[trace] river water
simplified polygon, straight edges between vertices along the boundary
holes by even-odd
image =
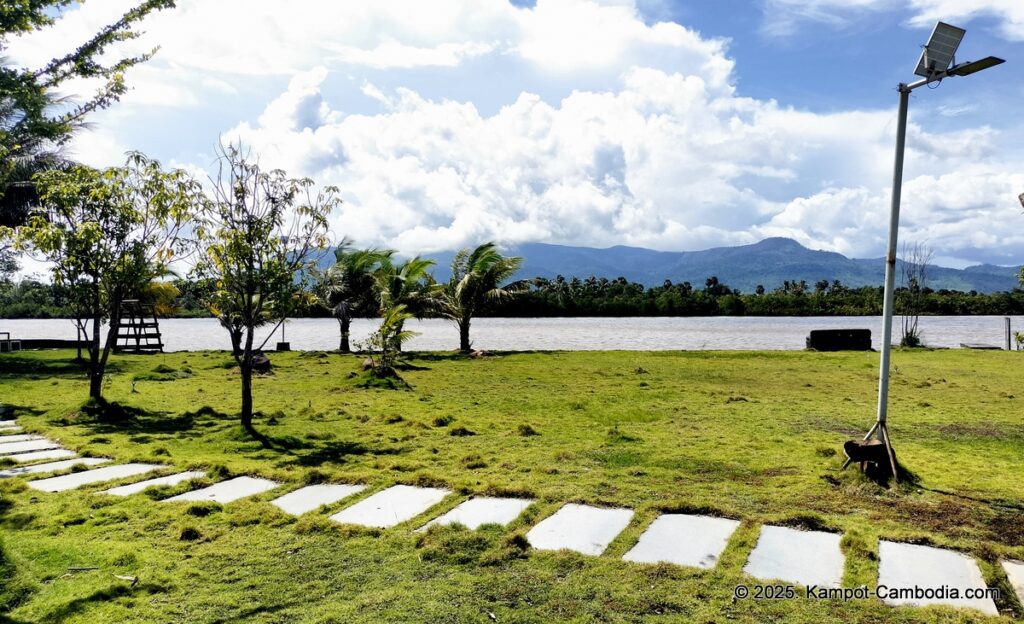
[[[881,317],[683,317],[589,318],[481,318],[474,321],[471,334],[474,348],[494,350],[794,350],[804,348],[806,335],[813,329],[871,328],[874,347],[880,347]],[[920,326],[926,346],[957,347],[962,343],[983,343],[1004,346],[1004,316],[938,316],[920,318]],[[167,351],[187,351],[231,348],[228,336],[215,319],[166,319],[159,322]],[[289,319],[285,328],[286,338],[295,350],[327,350],[339,348],[339,330],[335,319]],[[408,328],[419,333],[408,345],[409,350],[452,351],[458,347],[458,332],[452,323],[438,319],[409,322]],[[13,338],[75,339],[75,331],[71,320],[0,320],[0,332],[10,332]],[[354,348],[378,326],[376,319],[356,319],[352,326],[352,341]],[[1012,317],[1013,330],[1024,330],[1024,317]],[[894,342],[898,342],[900,332],[898,316],[894,321]],[[279,329],[267,344],[272,349],[281,333]],[[269,328],[261,332],[261,339],[269,333]]]

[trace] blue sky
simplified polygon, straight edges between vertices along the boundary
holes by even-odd
[[[159,55],[127,76],[134,89],[75,142],[73,155],[94,165],[116,164],[132,148],[201,174],[210,167],[217,140],[244,140],[269,164],[341,187],[347,204],[333,219],[334,234],[411,253],[439,251],[490,239],[604,246],[623,244],[677,250],[754,242],[768,236],[789,236],[806,245],[859,257],[879,257],[885,245],[897,82],[912,80],[917,56],[936,18],[969,28],[959,59],[1000,55],[1008,64],[915,93],[912,103],[902,239],[929,244],[944,264],[1024,263],[1024,218],[1015,194],[1024,192],[1024,123],[1019,112],[1024,93],[1024,4],[1015,0],[593,0],[438,0],[430,3],[389,0],[371,3],[297,0],[284,13],[273,0],[179,0],[177,9],[149,18],[143,39],[129,43],[126,52],[160,44]],[[72,8],[53,29],[14,41],[8,53],[16,62],[34,66],[118,16],[129,0],[108,0]]]

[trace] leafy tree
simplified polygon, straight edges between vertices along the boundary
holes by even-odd
[[[433,313],[439,307],[439,290],[428,270],[435,264],[433,260],[424,259],[417,256],[396,265],[389,256],[382,259],[378,268],[374,275],[375,285],[378,295],[378,307],[381,318],[386,318],[392,310],[398,306],[403,306],[404,312],[410,316],[398,321],[397,330],[401,332],[408,317],[421,319]],[[402,348],[402,343],[395,345],[399,352]]]
[[[471,350],[470,327],[473,317],[490,301],[497,301],[520,294],[528,288],[527,282],[520,281],[503,287],[503,283],[512,278],[522,265],[523,258],[502,256],[493,241],[479,245],[474,249],[464,248],[454,256],[451,267],[452,277],[445,285],[442,294],[441,314],[455,323],[459,330],[461,352],[467,353]]]
[[[199,230],[200,254],[195,269],[195,275],[214,280],[215,286],[208,300],[209,308],[231,335],[234,355],[241,374],[241,425],[246,432],[266,444],[268,440],[256,432],[252,424],[253,410],[252,382],[255,358],[274,332],[257,345],[256,330],[268,324],[279,323],[298,305],[308,285],[310,273],[316,262],[315,253],[327,245],[328,216],[340,203],[335,186],[315,190],[313,180],[288,178],[281,170],[266,171],[238,147],[221,147],[219,173],[212,183],[212,196],[204,203]]]
[[[173,0],[144,0],[76,48],[53,59],[42,68],[16,68],[8,65],[0,66],[0,225],[14,226],[22,223],[27,215],[26,206],[37,197],[31,182],[33,174],[62,164],[60,150],[90,113],[110,106],[127,91],[123,73],[133,66],[148,60],[156,50],[138,56],[109,59],[111,46],[139,36],[133,27],[151,12],[176,6]],[[60,10],[72,4],[72,0],[5,0],[0,9],[0,55],[5,48],[9,37],[27,34],[52,25]],[[55,93],[69,81],[78,78],[99,79],[104,83],[93,95],[76,106]]]
[[[338,320],[340,333],[340,352],[350,353],[350,329],[352,318],[364,312],[375,303],[376,285],[375,272],[379,270],[384,262],[389,261],[395,251],[374,249],[355,250],[350,239],[345,239],[334,248],[335,263],[326,270],[318,274],[314,290],[317,300]]]
[[[180,234],[190,219],[199,191],[198,185],[182,170],[164,171],[158,162],[133,152],[124,167],[97,170],[82,166],[44,172],[35,177],[43,210],[17,229],[16,240],[19,247],[37,252],[51,264],[54,284],[65,292],[82,330],[89,332],[89,397],[102,400],[102,384],[108,359],[117,336],[123,301],[140,296],[150,284],[188,244]],[[104,321],[110,321],[106,339],[101,341],[101,326]]]

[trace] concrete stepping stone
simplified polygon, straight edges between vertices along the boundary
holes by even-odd
[[[166,476],[154,478],[106,490],[101,493],[109,494],[119,496],[126,496],[139,493],[150,487],[166,485],[174,485],[192,479],[202,478],[206,473],[203,471],[189,471]]]
[[[30,452],[11,455],[6,457],[17,462],[22,463],[51,459],[62,459],[75,457],[77,453],[71,450],[58,448],[47,450]]]
[[[4,436],[24,430],[21,426],[8,426],[0,428],[0,440]]]
[[[475,530],[486,524],[495,524],[506,526],[516,519],[534,501],[529,499],[480,497],[467,500],[448,512],[426,524],[421,530],[433,525],[448,525],[458,523],[471,530]]]
[[[394,526],[413,518],[440,502],[451,492],[446,489],[417,487],[405,485],[395,485],[373,495],[329,517],[336,522],[379,528],[386,528]]]
[[[0,420],[0,428],[12,427],[16,426],[16,421],[14,420]]]
[[[60,448],[60,444],[46,439],[17,442],[5,443],[0,443],[0,455],[8,455],[32,451],[47,450],[47,449]]]
[[[243,498],[256,495],[278,487],[278,483],[265,479],[242,476],[217,483],[211,486],[188,492],[165,499],[164,502],[192,501],[210,501],[225,504]]]
[[[633,510],[618,508],[609,509],[571,503],[564,506],[551,516],[543,520],[527,533],[527,541],[535,548],[543,550],[558,550],[567,549],[587,555],[600,555],[614,539],[629,523],[633,515]]]
[[[622,559],[642,563],[665,563],[709,569],[715,566],[729,539],[741,522],[735,520],[705,516],[674,514],[665,514],[657,518],[641,536],[638,542]]]
[[[987,586],[977,564],[971,557],[955,551],[932,547],[879,540],[879,586],[885,586],[887,590],[920,588],[924,590],[957,589],[961,594],[968,589],[983,589]],[[975,608],[988,615],[999,615],[992,598],[957,598],[925,595],[903,597],[882,596],[885,603],[892,605],[904,605],[923,606],[940,604],[964,608]]]
[[[18,434],[16,435],[4,435],[0,436],[0,444],[45,439],[41,436],[33,434]]]
[[[336,484],[317,484],[303,487],[280,497],[270,502],[285,512],[297,516],[333,503],[362,491],[367,487],[363,485]]]
[[[817,531],[804,531],[791,528],[766,525],[762,527],[758,541],[744,569],[746,573],[764,580],[776,579],[808,586],[839,587],[842,580],[845,560],[840,548],[841,535]]]
[[[161,465],[138,463],[127,463],[59,476],[29,482],[28,486],[41,491],[50,492],[57,492],[75,489],[90,484],[120,479],[147,473],[166,467]]]
[[[1024,562],[1003,560],[1002,566],[1007,575],[1010,583],[1017,595],[1019,600],[1024,604]]]
[[[106,463],[112,461],[110,458],[79,457],[78,458],[61,461],[17,467],[0,471],[0,478],[6,478],[29,474],[37,474],[60,471],[80,465],[92,466]]]

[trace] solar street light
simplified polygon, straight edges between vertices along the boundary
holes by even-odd
[[[924,48],[915,73],[923,79],[909,84],[900,83],[898,87],[899,97],[898,119],[890,221],[884,290],[882,343],[877,416],[876,421],[865,437],[865,441],[873,439],[883,442],[894,480],[898,481],[897,466],[887,428],[887,411],[894,297],[894,291],[899,215],[900,208],[909,98],[910,93],[919,87],[940,82],[947,77],[966,76],[1000,64],[1005,60],[990,56],[978,61],[955,64],[955,55],[966,30],[939,21],[934,28],[928,43]],[[849,453],[844,469],[852,460]]]

